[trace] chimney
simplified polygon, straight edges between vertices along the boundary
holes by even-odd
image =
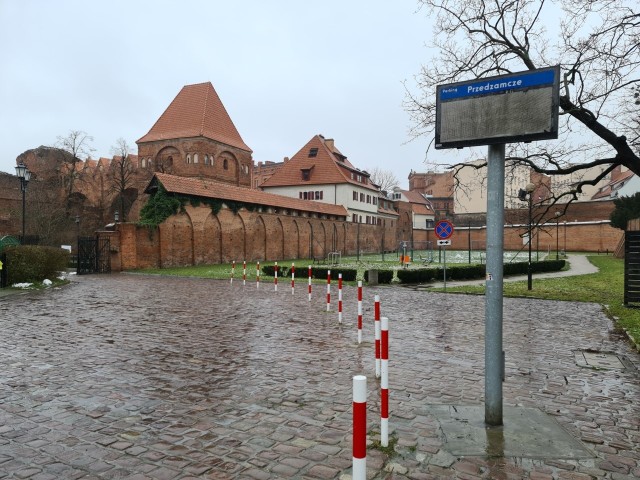
[[[324,142],[325,144],[330,150],[332,153],[334,150],[334,139],[325,139]]]
[[[283,163],[287,163],[289,161],[289,157],[285,156],[283,159]]]

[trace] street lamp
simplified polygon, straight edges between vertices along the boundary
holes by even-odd
[[[559,217],[561,216],[561,212],[560,211],[556,211],[555,215],[556,219],[556,260],[559,260]]]
[[[535,184],[529,183],[524,189],[520,189],[518,194],[518,198],[522,201],[528,201],[528,254],[527,279],[528,281],[527,286],[528,290],[532,290],[532,273],[531,266],[532,244],[532,194],[535,189]]]
[[[16,171],[16,175],[20,178],[22,195],[22,242],[23,244],[25,239],[26,211],[26,192],[28,183],[31,177],[31,172],[22,161],[15,167]]]

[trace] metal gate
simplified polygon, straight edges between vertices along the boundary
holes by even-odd
[[[625,231],[625,260],[624,283],[624,304],[628,305],[631,303],[640,303],[640,231]]]
[[[77,274],[106,273],[111,273],[110,256],[110,242],[109,238],[90,237],[78,237],[78,244]]]

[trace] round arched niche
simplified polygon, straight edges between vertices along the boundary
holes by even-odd
[[[181,157],[181,153],[176,147],[169,146],[160,150],[154,159],[155,171],[166,173],[172,173],[174,169],[173,166],[180,161]]]

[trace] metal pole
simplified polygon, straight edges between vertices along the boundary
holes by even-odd
[[[471,264],[471,223],[469,220],[468,225],[468,263]]]
[[[26,222],[26,187],[24,179],[21,178],[22,200],[22,241],[20,242],[24,244],[26,236],[26,226],[25,228]]]
[[[529,192],[529,207],[528,230],[528,257],[527,276],[527,280],[528,290],[532,290],[532,268],[531,264],[532,258],[532,198],[531,196],[533,192]]]
[[[559,226],[560,222],[556,216],[556,260],[560,260],[560,239],[558,236]]]
[[[504,361],[502,331],[503,309],[503,251],[504,229],[504,200],[505,148],[504,144],[488,146],[488,199],[487,206],[486,283],[485,306],[485,423],[490,426],[499,426],[503,424],[503,411],[502,384],[504,373]]]

